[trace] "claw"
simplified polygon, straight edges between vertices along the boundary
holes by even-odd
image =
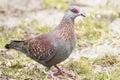
[[[51,78],[51,80],[60,80],[58,78],[54,76],[52,71],[50,70],[49,69],[48,74]]]
[[[61,69],[60,69],[57,65],[53,66],[57,68],[59,73],[63,75],[65,75],[65,74],[70,77],[75,77],[73,75],[68,73]]]

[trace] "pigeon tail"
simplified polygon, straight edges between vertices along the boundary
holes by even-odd
[[[24,41],[13,41],[9,44],[6,44],[5,47],[7,49],[13,49],[21,51],[22,48],[24,44]]]

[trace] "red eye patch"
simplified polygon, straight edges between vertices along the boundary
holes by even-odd
[[[74,13],[78,13],[80,12],[76,9],[74,8],[70,10]]]

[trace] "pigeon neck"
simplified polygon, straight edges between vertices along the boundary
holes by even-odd
[[[67,27],[65,28],[70,27],[74,27],[74,19],[68,18],[63,17],[63,18],[60,23],[59,26],[60,27]]]
[[[67,20],[72,19],[74,22],[75,16],[71,15],[66,13],[63,18],[63,19]]]
[[[75,39],[73,39],[74,37],[74,19],[68,18],[70,19],[66,18],[63,18],[62,20],[56,29],[57,31],[58,33],[59,31],[58,36],[64,40],[69,42]],[[56,33],[55,32],[55,34],[56,34]]]
[[[66,25],[73,24],[74,24],[74,18],[70,17],[66,15],[65,15],[61,21],[62,24],[68,24]]]

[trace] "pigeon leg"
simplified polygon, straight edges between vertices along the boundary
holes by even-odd
[[[61,69],[56,65],[53,66],[57,68],[59,73],[63,75],[65,74],[70,77],[73,77],[73,75],[68,73]]]
[[[51,78],[51,80],[60,80],[58,78],[54,76],[53,72],[50,70],[49,69],[48,74]]]

